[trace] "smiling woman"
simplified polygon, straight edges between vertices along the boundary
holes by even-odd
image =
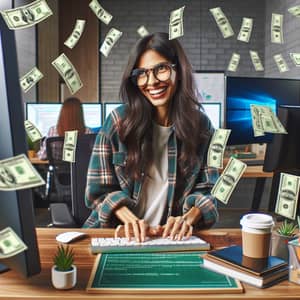
[[[137,241],[144,241],[146,235],[160,235],[174,239],[180,239],[191,236],[194,227],[207,228],[214,224],[218,216],[215,201],[209,192],[217,179],[217,171],[206,167],[206,155],[213,129],[208,118],[199,110],[200,106],[195,95],[191,66],[178,40],[170,40],[167,33],[154,33],[139,40],[131,52],[123,77],[120,89],[120,97],[125,104],[114,110],[108,117],[96,140],[89,167],[86,194],[86,205],[94,210],[84,226],[88,227],[107,227],[119,225],[116,231],[117,237],[124,227],[126,238],[134,236]]]

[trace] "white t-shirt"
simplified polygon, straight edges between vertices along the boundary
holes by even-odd
[[[151,227],[160,224],[162,218],[167,204],[168,182],[168,142],[172,127],[166,127],[153,123],[153,155],[154,159],[148,173],[145,178],[141,193],[141,198],[136,208],[136,214],[139,218],[144,219]]]

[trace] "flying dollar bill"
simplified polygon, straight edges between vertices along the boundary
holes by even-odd
[[[42,139],[42,137],[43,137],[41,133],[38,129],[31,121],[27,120],[25,120],[24,123],[26,132],[28,136],[33,143],[37,141]]]
[[[9,29],[15,30],[18,29],[22,29],[27,28],[33,26],[51,16],[53,13],[45,0],[37,0],[27,5],[21,6],[16,8],[0,11]]]
[[[271,108],[267,106],[255,105],[251,104],[250,107],[251,114],[252,118],[252,123],[255,137],[264,135],[266,132],[271,133],[283,134],[287,134],[287,132],[282,124],[278,118],[271,109]]]
[[[140,26],[137,30],[137,33],[141,36],[139,37],[144,37],[148,35],[149,35],[149,33],[145,26],[144,25]]]
[[[288,9],[288,12],[297,17],[300,17],[300,5],[298,5],[293,7],[292,7]]]
[[[112,15],[105,10],[99,3],[97,0],[92,0],[89,4],[89,6],[98,18],[100,20],[107,25],[109,24],[112,18]]]
[[[171,12],[170,16],[169,27],[169,40],[175,39],[179,37],[184,35],[183,20],[183,15],[185,6],[182,7]]]
[[[271,26],[271,41],[272,43],[283,44],[283,15],[279,14],[272,13]]]
[[[25,93],[33,87],[39,80],[43,78],[43,75],[37,67],[32,68],[30,71],[20,78],[20,85],[22,89]]]
[[[229,161],[221,175],[218,179],[211,191],[211,194],[224,204],[227,204],[231,195],[237,184],[242,175],[248,166],[243,162],[232,157],[231,157]]]
[[[68,87],[69,90],[72,95],[78,91],[83,85],[80,78],[78,73],[73,65],[64,53],[63,53],[53,61],[52,64],[59,73],[63,78]]]
[[[290,56],[292,60],[296,67],[300,67],[300,53],[290,53]]]
[[[64,45],[65,45],[71,49],[75,48],[74,47],[78,42],[82,34],[85,27],[85,25],[86,21],[84,20],[77,19],[76,22],[75,26],[71,34],[64,43]]]
[[[16,255],[28,249],[28,248],[25,244],[20,238],[14,231],[12,228],[8,227],[0,231],[0,259],[5,259]]]
[[[253,64],[256,71],[264,71],[264,68],[261,61],[257,51],[253,51],[251,50],[249,51],[252,63]]]
[[[100,51],[105,57],[109,57],[108,56],[111,50],[116,43],[122,35],[122,32],[114,28],[111,28],[107,34],[103,43],[101,46]]]
[[[277,197],[276,203],[275,212],[283,216],[294,220],[296,218],[297,206],[300,184],[300,177],[293,175],[285,173],[280,173],[280,180]]]
[[[234,32],[227,18],[220,7],[218,7],[210,9],[210,11],[214,18],[223,36],[223,38],[227,38],[233,36],[234,34]]]
[[[251,36],[253,25],[253,19],[251,18],[245,18],[244,16],[242,23],[240,31],[237,39],[244,42],[249,42]]]
[[[38,172],[37,172],[28,159],[24,154],[22,154],[17,156],[6,159],[0,161],[0,190],[7,191],[25,189],[40,186],[45,184],[45,182]]]
[[[79,131],[75,130],[73,131],[66,131],[65,133],[63,149],[63,155],[62,159],[65,161],[71,162],[75,162],[75,157],[77,140],[78,132]]]
[[[289,68],[287,64],[282,55],[283,54],[277,54],[273,56],[274,59],[278,68],[280,73],[286,72],[289,71]]]
[[[239,64],[240,59],[240,55],[236,53],[233,53],[229,63],[228,66],[227,70],[232,72],[236,72]]]
[[[223,159],[224,153],[229,135],[230,135],[231,131],[230,129],[217,129],[214,133],[209,146],[207,160],[207,164],[209,167],[222,168],[223,168]]]

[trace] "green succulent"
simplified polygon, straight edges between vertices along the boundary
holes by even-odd
[[[298,227],[298,225],[297,225],[292,222],[289,223],[286,219],[284,221],[277,230],[277,234],[278,233],[283,236],[289,236],[287,237],[294,236],[296,234],[295,232]]]
[[[56,265],[56,269],[59,271],[68,271],[72,269],[72,267],[74,260],[74,253],[72,249],[68,247],[70,246],[69,245],[65,247],[63,245],[59,245],[57,249],[57,251],[53,259],[54,264]]]

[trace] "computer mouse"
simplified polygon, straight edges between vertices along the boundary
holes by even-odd
[[[74,241],[77,240],[81,239],[87,236],[87,234],[83,232],[69,231],[71,232],[64,232],[57,235],[56,238],[57,241],[63,243],[69,243]]]

